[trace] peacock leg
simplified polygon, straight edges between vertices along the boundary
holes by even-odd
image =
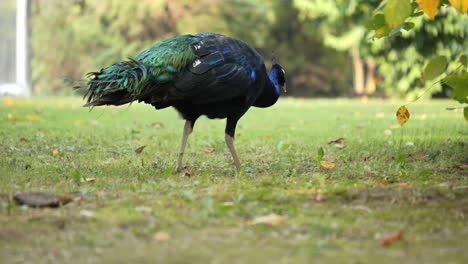
[[[235,130],[237,123],[238,119],[232,119],[228,118],[225,133],[225,138],[226,144],[231,154],[236,168],[238,173],[241,169],[241,164],[234,146],[234,140]]]
[[[183,156],[187,142],[188,137],[191,133],[193,130],[193,128],[194,122],[188,120],[185,122],[182,139],[179,152],[175,170],[176,172],[180,172],[182,169],[182,164]]]
[[[239,172],[241,168],[241,165],[236,151],[234,145],[234,137],[231,136],[227,134],[225,134],[225,140],[228,148],[232,156],[237,172]]]

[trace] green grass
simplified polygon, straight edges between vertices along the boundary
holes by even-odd
[[[466,263],[468,238],[468,195],[467,158],[468,126],[461,113],[445,110],[453,102],[445,101],[420,102],[410,105],[411,119],[403,128],[395,127],[395,111],[401,102],[382,101],[328,100],[283,99],[271,109],[251,109],[240,122],[237,131],[236,146],[245,169],[240,175],[236,175],[224,141],[224,120],[200,119],[190,137],[185,157],[186,171],[191,175],[173,174],[183,123],[174,110],[156,111],[149,106],[135,104],[130,107],[95,108],[92,112],[80,107],[83,102],[76,98],[38,98],[31,100],[0,101],[0,193],[0,262],[7,263],[309,263]],[[72,193],[75,201],[57,209],[24,208],[10,203],[7,197],[19,190],[47,190],[62,194]],[[287,217],[287,224],[278,226],[252,225],[251,220],[271,213]],[[403,231],[403,240],[385,248],[379,246],[384,237],[398,230]],[[318,166],[318,150],[321,146],[324,150],[324,160],[335,162],[333,170]],[[166,241],[157,241],[153,235],[160,231],[168,232],[171,238]],[[327,143],[341,137],[346,138],[343,149]],[[95,218],[87,218],[79,214],[83,210],[93,211]],[[142,154],[136,154],[135,149],[147,145]],[[205,153],[208,148],[215,148],[214,153]],[[86,178],[96,178],[94,183],[87,182]],[[57,155],[51,155],[53,149],[59,150]],[[316,199],[319,192],[325,200]]]

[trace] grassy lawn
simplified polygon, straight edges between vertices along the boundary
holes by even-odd
[[[271,109],[251,109],[241,120],[237,130],[236,146],[245,169],[240,175],[236,175],[224,141],[224,120],[200,119],[191,135],[185,157],[186,170],[180,174],[173,174],[183,123],[174,110],[155,111],[150,106],[135,104],[130,107],[111,107],[97,108],[90,112],[80,107],[83,102],[77,98],[39,98],[31,100],[0,100],[0,193],[0,263],[9,263],[351,263],[468,263],[468,224],[468,124],[460,113],[444,110],[455,103],[447,101],[423,101],[410,105],[411,119],[403,128],[396,127],[395,112],[401,102],[382,101],[326,100],[283,99]],[[55,209],[37,209],[18,206],[8,200],[17,190],[46,190],[75,198],[71,203]],[[273,214],[280,216],[283,221],[280,225],[254,224],[258,217]],[[402,231],[403,238],[387,247],[379,246],[385,238],[396,231]],[[318,165],[318,150],[321,146],[324,151],[323,160],[334,163],[334,168],[328,169]],[[346,139],[340,144],[327,144],[339,138]],[[134,151],[140,146],[147,146],[139,155]]]

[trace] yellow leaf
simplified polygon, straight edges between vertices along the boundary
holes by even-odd
[[[7,106],[14,106],[15,103],[14,103],[13,99],[9,98],[5,98],[7,99],[4,99],[4,104]]]
[[[327,161],[320,161],[321,166],[328,169],[333,169],[335,167],[335,163]]]
[[[207,154],[209,154],[215,152],[215,148],[209,147],[211,148],[206,149],[205,152]]]
[[[18,120],[21,119],[21,116],[17,114],[8,114],[7,118],[8,116],[8,119]]]
[[[158,232],[153,236],[156,241],[166,241],[170,239],[171,237],[169,233],[164,231],[160,231]]]
[[[39,121],[43,119],[39,116],[37,115],[36,115],[28,115],[25,117],[29,120],[34,121]]]
[[[58,149],[55,149],[55,148],[51,150],[51,155],[54,156],[59,154],[59,153]]]
[[[265,224],[273,226],[277,226],[286,224],[287,222],[287,218],[284,216],[279,215],[275,214],[271,214],[269,215],[257,217],[251,222],[252,225]]]
[[[421,9],[432,19],[434,19],[434,18],[437,13],[438,7],[439,9],[440,0],[417,0],[417,2]]]
[[[462,14],[468,11],[468,0],[449,0],[450,4]]]
[[[397,119],[400,125],[401,126],[402,126],[408,121],[410,117],[410,113],[409,112],[405,106],[400,106],[402,107],[399,107],[396,113]]]

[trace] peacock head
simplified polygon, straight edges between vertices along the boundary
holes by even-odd
[[[281,89],[285,92],[287,92],[285,78],[285,72],[281,65],[275,62],[277,61],[273,60],[272,63],[272,67],[269,73],[269,78],[274,85],[278,94],[280,93],[280,89]]]

